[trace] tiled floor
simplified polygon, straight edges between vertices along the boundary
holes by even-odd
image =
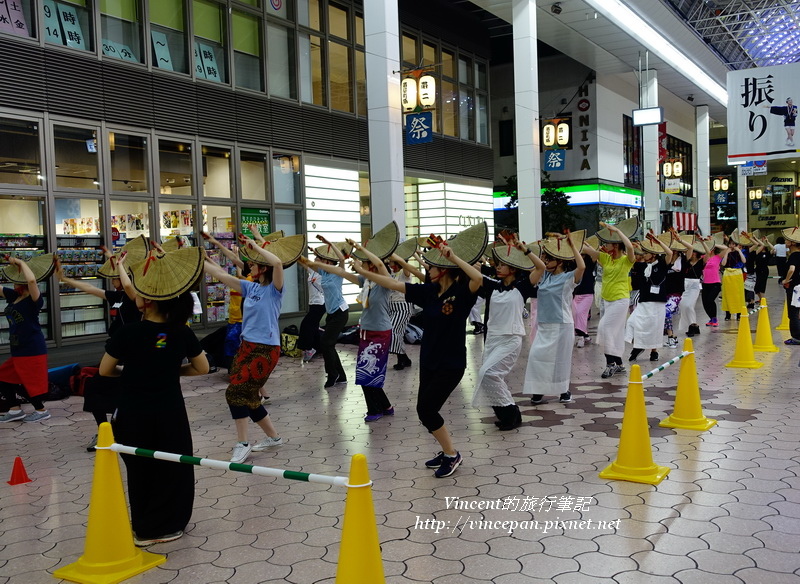
[[[323,391],[322,361],[282,360],[270,381],[271,413],[286,443],[282,447],[251,455],[249,463],[323,474],[347,474],[352,454],[364,453],[368,460],[387,583],[457,584],[491,582],[502,584],[547,583],[764,584],[800,582],[800,434],[798,397],[800,348],[783,346],[787,332],[773,331],[780,353],[758,353],[763,369],[734,369],[723,366],[733,357],[737,326],[735,319],[694,338],[705,414],[720,422],[708,432],[660,429],[656,423],[671,413],[679,364],[667,369],[644,383],[654,461],[672,470],[659,486],[599,479],[598,475],[616,456],[628,376],[601,380],[602,356],[595,344],[574,351],[573,403],[533,407],[518,393],[525,425],[512,432],[497,432],[490,412],[469,406],[483,340],[469,337],[470,368],[443,412],[465,461],[452,477],[437,480],[422,463],[439,450],[414,415],[417,368],[389,372],[387,388],[397,414],[367,426],[362,420],[365,408],[360,388],[352,384]],[[198,468],[195,510],[185,538],[149,549],[168,555],[166,563],[132,579],[129,583],[334,583],[345,492],[335,487]],[[0,584],[53,583],[52,571],[77,559],[83,549],[94,457],[83,449],[95,430],[78,397],[49,404],[54,417],[43,423],[11,423],[0,425]],[[235,432],[224,402],[225,377],[220,373],[184,381],[197,455],[228,460]],[[508,509],[466,510],[447,507],[454,497],[476,502],[503,499]],[[21,456],[33,482],[12,487],[6,484],[15,456]],[[780,322],[781,297],[774,279],[770,281],[772,327]],[[518,521],[517,529],[489,528],[478,521]],[[340,347],[348,372],[354,369],[354,346]],[[513,388],[521,388],[525,359],[521,359],[513,374]],[[660,348],[662,362],[680,351]],[[557,501],[550,510],[540,507],[547,496]],[[411,359],[417,363],[418,347],[409,347]],[[590,520],[583,524],[558,524],[572,520]],[[433,519],[446,527],[432,530]]]

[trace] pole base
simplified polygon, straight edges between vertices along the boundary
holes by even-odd
[[[678,429],[682,429],[702,431],[706,431],[717,424],[717,420],[704,417],[699,419],[683,419],[679,418],[674,415],[671,415],[659,423],[659,427]]]
[[[759,345],[754,345],[753,347],[754,351],[761,352],[769,352],[773,353],[781,351],[777,346],[773,344],[774,345],[767,345],[763,346]]]
[[[745,368],[758,369],[764,366],[764,362],[750,361],[736,361],[734,360],[725,365],[726,367],[735,368]]]
[[[655,485],[659,484],[670,472],[669,468],[653,464],[652,466],[645,468],[632,468],[623,466],[614,462],[601,472],[598,476],[603,479],[614,480],[620,480]]]
[[[82,584],[116,584],[163,563],[166,561],[166,556],[155,554],[137,549],[134,556],[122,561],[110,563],[90,563],[82,557],[75,562],[64,567],[54,572],[54,577]]]

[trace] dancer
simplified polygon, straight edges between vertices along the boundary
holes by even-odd
[[[396,370],[402,370],[412,364],[405,350],[404,344],[405,332],[411,317],[412,305],[406,301],[404,295],[396,291],[392,291],[389,307],[392,329],[392,340],[390,353],[397,355],[397,362],[392,368]],[[389,268],[397,281],[404,283],[412,283],[412,275],[424,282],[424,273],[407,262],[416,251],[417,240],[410,239],[401,243],[390,258]]]
[[[10,357],[0,367],[0,392],[10,408],[0,416],[0,423],[15,421],[36,422],[49,419],[51,415],[44,405],[42,398],[48,391],[47,347],[39,320],[39,314],[45,304],[37,283],[51,276],[54,268],[53,254],[38,255],[26,262],[16,257],[6,256],[9,265],[2,270],[2,275],[14,284],[13,288],[0,287],[0,294],[8,303],[4,311],[9,324]],[[26,397],[35,410],[26,415],[21,408],[18,392]]]
[[[486,224],[482,223],[462,231],[448,244],[441,241],[424,256],[431,282],[420,284],[400,283],[390,277],[369,273],[362,275],[382,286],[404,293],[408,301],[422,307],[424,327],[420,356],[420,380],[416,407],[420,421],[438,442],[441,450],[435,457],[425,463],[427,468],[436,469],[434,476],[441,478],[452,475],[463,460],[453,443],[451,436],[439,411],[462,379],[466,366],[466,332],[465,323],[483,281],[483,275],[471,265],[484,253],[488,236]]]
[[[498,419],[495,423],[500,431],[508,431],[520,426],[522,421],[521,413],[513,398],[507,382],[507,378],[518,359],[525,334],[523,311],[526,301],[533,294],[535,287],[545,270],[545,264],[512,234],[508,237],[500,236],[502,242],[492,245],[492,256],[497,278],[493,279],[484,275],[480,293],[486,297],[486,335],[482,363],[478,373],[478,379],[472,401],[472,406],[491,405]]]
[[[628,237],[616,226],[601,223],[600,225],[607,230],[606,237],[613,237],[615,241],[605,242],[599,251],[585,244],[584,251],[603,268],[601,316],[598,326],[597,339],[605,354],[606,366],[601,376],[606,379],[617,373],[623,373],[627,370],[622,364],[622,354],[624,350],[624,332],[630,297],[628,275],[635,261],[634,249]]]
[[[680,328],[686,330],[686,336],[691,337],[700,334],[700,329],[697,320],[696,303],[701,291],[701,280],[705,263],[703,259],[705,251],[696,236],[692,248],[691,253],[687,255],[687,269],[684,281],[684,292],[682,298],[680,316]]]
[[[585,268],[582,279],[573,292],[572,308],[576,340],[575,341],[576,347],[581,348],[592,341],[588,331],[588,321],[592,305],[594,304],[595,276],[594,270],[596,264],[588,253],[582,253]]]
[[[125,325],[110,338],[100,365],[100,376],[120,377],[121,389],[118,406],[113,421],[115,439],[126,445],[189,456],[193,455],[192,435],[181,389],[180,376],[193,376],[207,374],[208,362],[196,336],[186,324],[192,313],[193,301],[188,291],[202,274],[202,251],[197,248],[188,248],[162,255],[152,254],[149,259],[133,267],[138,306],[143,315],[143,320]],[[132,455],[122,454],[127,470],[128,495],[135,545],[142,547],[175,540],[182,536],[192,514],[195,483],[193,466]]]
[[[568,403],[572,401],[569,385],[571,373],[574,324],[571,307],[573,291],[582,278],[586,266],[579,250],[583,245],[584,231],[566,235],[566,246],[561,238],[550,238],[542,243],[542,261],[544,273],[538,283],[538,331],[529,353],[523,389],[523,394],[531,394],[531,405],[545,404],[544,395],[559,395],[560,403]],[[538,263],[536,273],[541,269]]]
[[[794,140],[796,120],[798,115],[798,106],[794,105],[791,97],[788,97],[785,102],[786,106],[762,106],[770,111],[771,114],[784,116],[784,126],[786,133],[786,146],[794,146]]]
[[[663,347],[678,348],[678,339],[674,332],[673,322],[676,318],[682,305],[682,300],[685,289],[685,282],[689,267],[689,262],[685,253],[693,251],[691,246],[681,238],[674,228],[670,228],[669,234],[662,234],[670,239],[668,245],[673,251],[673,261],[668,270],[665,284],[666,290],[666,297],[664,331],[667,337]]]
[[[774,250],[773,245],[765,238],[759,239],[753,239],[754,245],[748,257],[748,262],[752,267],[752,271],[755,276],[755,283],[753,291],[759,301],[765,297],[767,281],[769,276],[769,263],[770,257]]]
[[[782,236],[776,237],[776,242],[772,249],[775,256],[776,265],[779,282],[785,279],[787,258],[787,250],[786,239]]]
[[[739,231],[737,228],[728,239],[728,245],[729,251],[723,264],[724,268],[722,276],[722,310],[726,312],[725,321],[731,320],[731,313],[736,313],[738,321],[741,316],[741,311],[745,304],[744,277],[744,268],[746,264],[746,257],[739,242]]]
[[[731,249],[724,242],[724,234],[720,233],[700,240],[705,252],[705,265],[703,271],[701,295],[702,303],[709,320],[705,326],[718,327],[716,300],[721,291],[721,267]],[[713,243],[713,247],[709,250],[707,243],[710,239]]]
[[[788,257],[786,274],[781,283],[786,292],[786,302],[790,333],[790,338],[784,341],[784,345],[800,345],[800,307],[793,304],[793,290],[800,285],[800,230],[797,227],[784,229],[783,234],[788,244]]]

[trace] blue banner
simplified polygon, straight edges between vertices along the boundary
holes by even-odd
[[[424,112],[411,113],[406,115],[406,141],[408,145],[426,143],[432,142],[432,111],[426,111]]]
[[[556,149],[554,150],[546,150],[544,153],[544,171],[560,171],[565,169],[566,150],[562,149]]]

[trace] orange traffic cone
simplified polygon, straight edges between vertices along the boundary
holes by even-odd
[[[789,330],[788,307],[786,299],[783,304],[783,311],[781,321],[779,325],[777,326],[775,330]]]
[[[687,338],[684,343],[683,351],[691,353],[681,362],[677,386],[674,412],[659,424],[660,427],[675,428],[705,431],[717,424],[717,420],[705,418],[700,401],[700,394],[693,343],[691,339]]]
[[[766,299],[763,297],[760,301],[761,308],[758,312],[758,316],[756,333],[753,350],[761,352],[779,352],[779,348],[775,345],[773,341]]]
[[[737,368],[751,368],[755,369],[763,367],[764,363],[755,361],[753,345],[747,309],[743,306],[741,310],[741,316],[738,329],[736,349],[733,360],[726,364],[726,367]]]
[[[31,481],[26,471],[23,463],[21,457],[17,456],[15,459],[10,480],[6,482],[10,485],[15,485],[27,483]]]
[[[625,404],[619,448],[616,460],[599,474],[600,479],[623,480],[654,485],[659,484],[671,470],[666,467],[655,465],[653,461],[647,416],[646,412],[641,373],[639,365],[633,365],[631,369],[627,396]]]

